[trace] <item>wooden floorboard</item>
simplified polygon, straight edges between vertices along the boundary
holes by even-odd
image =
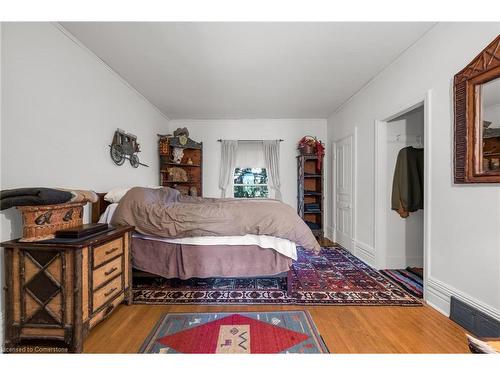
[[[463,329],[441,314],[428,306],[421,307],[363,306],[324,306],[246,305],[239,306],[217,305],[138,305],[128,306],[122,305],[106,320],[92,330],[84,343],[84,353],[137,353],[142,343],[162,315],[166,313],[193,312],[277,311],[284,310],[308,310],[331,353],[464,353],[468,352]]]
[[[258,311],[307,310],[311,315],[318,329],[331,353],[469,353],[466,343],[464,330],[445,316],[428,306],[419,307],[373,306],[300,306],[278,305],[137,305],[127,306],[121,304],[109,318],[95,327],[84,342],[84,353],[136,353],[145,339],[163,314],[185,312],[223,312]],[[322,246],[332,246],[332,241],[325,239],[320,242]]]
[[[142,343],[163,314],[185,312],[228,312],[253,311],[307,310],[311,315],[329,350],[334,353],[469,353],[465,338],[464,330],[445,316],[428,306],[419,307],[375,306],[299,306],[277,305],[142,305],[126,306],[122,305],[109,319],[93,329],[84,343],[84,353],[137,353]],[[321,246],[331,246],[335,244],[326,238],[320,241]]]

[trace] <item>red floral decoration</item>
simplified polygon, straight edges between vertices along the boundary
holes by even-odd
[[[315,137],[311,136],[304,136],[298,143],[298,148],[301,149],[303,153],[312,153],[316,154],[318,158],[317,161],[317,169],[320,171],[323,158],[325,154],[325,147],[323,143]]]

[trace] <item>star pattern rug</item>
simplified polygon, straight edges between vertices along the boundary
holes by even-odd
[[[329,353],[310,315],[304,311],[281,311],[277,312],[208,313],[189,313],[167,314],[162,317],[140,348],[139,353],[146,353],[173,354],[177,353],[190,354],[240,354],[313,353]]]
[[[287,293],[285,279],[269,277],[259,278],[219,278],[176,280],[159,278],[151,279],[134,279],[133,296],[136,304],[242,304],[355,305],[422,306],[421,302],[412,296],[395,283],[341,247],[322,247],[319,255],[298,246],[298,259],[292,264],[292,294]]]

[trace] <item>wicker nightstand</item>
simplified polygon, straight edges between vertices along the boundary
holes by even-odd
[[[117,305],[126,300],[128,304],[132,304],[130,257],[130,237],[134,227],[118,227],[110,231],[77,242],[67,243],[28,243],[15,240],[0,244],[5,248],[5,263],[4,267],[6,291],[5,324],[5,347],[7,351],[25,339],[59,340],[65,342],[71,352],[81,352],[84,338],[95,325],[110,315]]]

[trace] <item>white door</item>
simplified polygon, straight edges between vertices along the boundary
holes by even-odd
[[[353,188],[353,136],[351,135],[336,142],[335,143],[335,162],[334,166],[335,190],[335,206],[334,210],[335,214],[334,220],[335,234],[336,242],[352,252],[353,250]]]

